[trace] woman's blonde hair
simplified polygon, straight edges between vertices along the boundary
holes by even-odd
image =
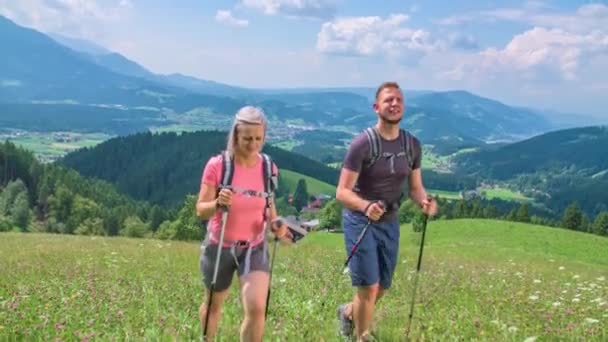
[[[238,110],[229,133],[227,141],[227,146],[226,150],[232,155],[234,155],[234,151],[237,143],[237,129],[240,124],[247,124],[262,125],[264,128],[264,137],[263,142],[265,141],[266,133],[266,123],[267,125],[265,114],[261,108],[252,106],[245,106]]]

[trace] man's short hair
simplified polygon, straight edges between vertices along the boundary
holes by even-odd
[[[388,82],[385,82],[381,84],[378,88],[376,92],[376,98],[377,100],[380,93],[383,89],[390,88],[394,88],[400,91],[402,91],[401,90],[397,82],[393,82],[392,81]]]

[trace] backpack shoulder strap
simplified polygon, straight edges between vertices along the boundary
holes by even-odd
[[[382,146],[380,137],[375,127],[369,127],[365,129],[366,136],[370,147],[369,158],[368,164],[371,166],[378,160],[382,153]]]
[[[411,134],[406,130],[400,128],[400,132],[402,149],[405,154],[408,163],[410,168],[414,167],[413,166],[413,138]]]
[[[231,185],[234,173],[234,160],[232,156],[227,150],[222,153],[222,173],[220,187],[226,187]]]
[[[274,163],[269,155],[262,153],[263,161],[263,167],[264,187],[264,191],[269,194],[275,191],[278,186],[278,176],[275,174],[273,174],[273,169]]]

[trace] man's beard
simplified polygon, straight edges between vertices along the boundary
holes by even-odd
[[[403,117],[403,116],[397,119],[389,119],[383,116],[384,115],[379,115],[380,118],[384,123],[389,124],[395,125],[399,124]]]

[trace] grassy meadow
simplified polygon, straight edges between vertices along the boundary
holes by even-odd
[[[87,133],[65,132],[28,132],[20,136],[8,138],[10,141],[28,150],[33,151],[41,160],[54,160],[68,153],[83,147],[92,147],[110,138],[110,135],[103,133]],[[59,141],[56,136],[61,136],[70,140],[68,141]]]
[[[608,341],[608,238],[559,229],[510,222],[463,220],[429,222],[411,334],[414,340],[532,341],[565,340]],[[135,239],[36,234],[4,233],[0,235],[0,329],[0,340],[152,340],[200,340],[201,329],[196,318],[202,290],[198,266],[199,247],[197,243]],[[273,292],[265,336],[266,341],[340,341],[337,335],[336,306],[349,300],[353,293],[348,275],[341,272],[345,254],[341,234],[317,232],[295,245],[279,247],[273,276]],[[392,288],[380,302],[376,310],[375,333],[380,341],[402,341],[408,315],[420,235],[406,225],[402,228],[400,256]],[[238,294],[234,285],[225,307],[220,327],[221,341],[236,341],[241,317]]]
[[[298,182],[300,178],[305,179],[308,193],[312,195],[315,194],[322,194],[335,195],[336,187],[332,185],[308,176],[290,170],[284,169],[280,169],[280,174],[285,181],[286,186],[291,194],[295,191]]]

